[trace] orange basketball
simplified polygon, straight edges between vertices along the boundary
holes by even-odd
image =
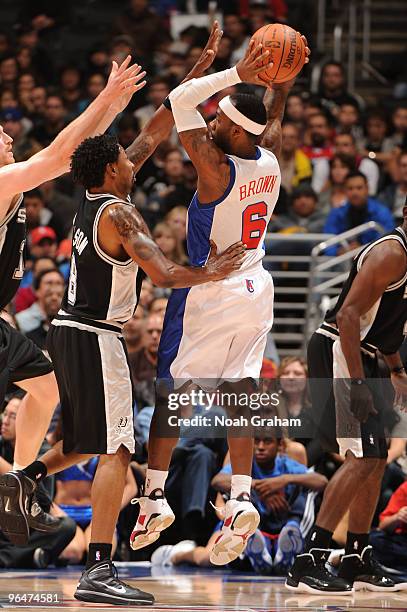
[[[263,52],[268,49],[271,55],[263,62],[265,66],[270,62],[270,57],[273,64],[270,68],[259,74],[260,78],[267,83],[273,82],[280,83],[290,80],[298,74],[304,65],[306,57],[305,46],[300,34],[290,27],[282,24],[277,23],[263,26],[253,34],[252,39],[257,45],[261,43],[263,46]]]

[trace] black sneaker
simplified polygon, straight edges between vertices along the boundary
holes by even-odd
[[[330,551],[329,549],[311,549],[308,553],[304,553],[297,556],[293,565],[289,571],[285,585],[287,589],[302,593],[309,593],[325,595],[349,595],[353,592],[351,584],[343,579],[333,575],[326,569],[325,565],[328,559]]]
[[[390,578],[386,575],[381,567],[373,557],[373,550],[371,546],[366,546],[360,555],[356,554],[343,555],[338,575],[352,584],[355,591],[364,590],[386,592],[391,592],[401,590],[399,586]]]
[[[13,544],[19,545],[23,545],[27,544],[29,537],[29,531],[30,527],[43,532],[52,532],[58,530],[60,521],[44,512],[39,505],[35,497],[36,483],[25,475],[22,471],[12,471],[0,476],[0,526],[3,532]]]
[[[105,560],[97,563],[87,570],[83,572],[74,595],[75,598],[82,601],[98,603],[106,603],[116,605],[126,605],[130,606],[147,605],[152,605],[155,601],[153,595],[142,591],[129,585],[119,580],[117,570],[111,560]]]

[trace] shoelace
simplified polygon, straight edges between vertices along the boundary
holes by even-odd
[[[218,507],[211,501],[210,500],[210,504],[214,510],[220,514],[223,518],[226,516],[226,507]]]

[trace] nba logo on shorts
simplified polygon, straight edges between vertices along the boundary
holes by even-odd
[[[253,281],[248,279],[246,279],[246,287],[249,292],[252,293],[254,292],[254,288]]]

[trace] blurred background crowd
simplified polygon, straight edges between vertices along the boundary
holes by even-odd
[[[317,50],[317,3],[310,0],[225,0],[216,2],[179,0],[81,0],[62,4],[47,0],[3,0],[0,15],[0,123],[13,140],[14,159],[21,162],[50,143],[65,125],[83,111],[105,86],[112,60],[121,61],[129,53],[147,72],[148,83],[109,129],[126,149],[168,94],[180,82],[198,59],[208,37],[209,14],[220,17],[224,33],[211,71],[232,67],[244,54],[251,34],[266,23],[285,22],[305,34],[313,52],[310,63],[302,72],[288,97],[282,130],[283,140],[281,157],[282,189],[268,232],[287,234],[338,234],[374,220],[387,232],[400,221],[407,192],[407,76],[389,60],[383,90],[348,89],[346,62],[333,60]],[[27,268],[19,291],[5,316],[44,350],[49,323],[58,311],[69,272],[72,219],[82,194],[67,175],[44,184],[25,195],[28,229]],[[249,558],[240,561],[257,571],[284,573],[289,565],[278,557],[278,534],[291,521],[313,521],[322,490],[343,459],[322,453],[314,439],[293,440],[288,432],[257,439],[253,471],[263,530],[269,535],[271,561],[260,567]],[[228,457],[224,439],[183,438],[175,451],[166,493],[179,519],[159,540],[173,546],[186,539],[194,543],[167,549],[153,561],[171,565],[183,562],[206,565],[206,547],[218,520],[209,503],[229,494]],[[128,504],[142,486],[147,455],[146,445],[153,406],[157,353],[168,294],[145,279],[137,312],[124,328],[136,391],[135,419],[138,450],[130,467],[117,534],[117,555],[123,560],[150,559],[152,548],[131,552],[127,540],[135,519],[138,507]],[[197,173],[181,147],[175,130],[139,171],[132,199],[145,218],[158,245],[169,258],[181,264],[189,262],[186,249],[186,211],[196,188]],[[60,537],[33,534],[28,548],[13,547],[0,536],[0,567],[44,567],[50,563],[80,563],[85,555],[90,521],[90,489],[96,465],[94,460],[49,479],[48,493],[54,500],[52,511],[62,517]],[[389,444],[388,466],[374,525],[373,544],[377,539],[383,562],[394,567],[394,547],[400,547],[399,569],[407,573],[407,475],[406,439],[393,436]],[[274,381],[289,415],[307,420],[306,364],[299,353],[289,355],[275,342],[271,331],[261,375]],[[22,395],[11,388],[2,416],[0,447],[0,471],[6,472],[12,464],[16,416]],[[346,245],[331,247],[328,255],[338,255],[378,237],[377,230],[368,230]],[[221,91],[199,108],[206,120],[212,119],[220,99],[245,85]],[[62,437],[58,408],[43,448]],[[341,548],[346,532],[346,518],[334,537]],[[291,474],[305,474],[301,485],[289,483]],[[295,255],[298,243],[287,243],[283,253]],[[312,67],[318,62],[317,76]]]

